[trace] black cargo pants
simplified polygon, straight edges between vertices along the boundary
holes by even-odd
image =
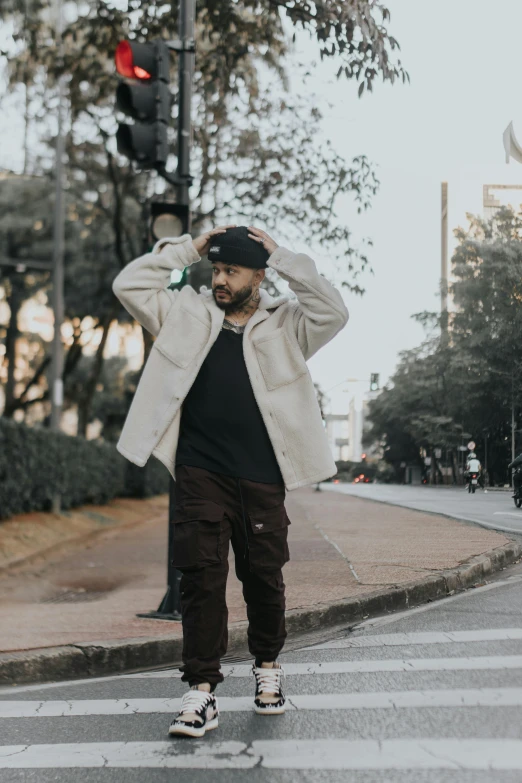
[[[228,553],[230,540],[234,553],[236,574],[243,586],[243,595],[247,606],[249,651],[259,661],[274,661],[283,647],[286,636],[285,623],[285,588],[281,569],[289,558],[287,539],[289,520],[284,506],[285,488],[283,484],[268,484],[233,478],[194,467],[176,466],[173,563],[182,573],[181,594],[183,634],[182,679],[192,685],[207,682],[214,686],[224,679],[220,671],[220,659],[226,654],[228,639],[228,611],[226,603],[226,585],[228,573]]]

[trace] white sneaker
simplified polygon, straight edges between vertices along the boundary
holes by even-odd
[[[174,719],[170,725],[169,730],[169,735],[180,735],[198,738],[204,736],[207,731],[214,729],[218,727],[218,707],[217,700],[213,693],[203,690],[198,690],[196,685],[183,696],[179,713]],[[183,719],[184,714],[188,718],[194,715],[194,719]]]
[[[285,711],[285,696],[282,688],[281,681],[284,676],[284,670],[280,665],[274,664],[272,668],[258,667],[253,664],[252,671],[256,680],[256,690],[254,704],[255,713],[263,715],[268,715],[283,714]]]

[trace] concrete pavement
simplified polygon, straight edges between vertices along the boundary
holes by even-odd
[[[365,622],[326,638],[322,629],[279,657],[286,671],[287,714],[263,718],[253,713],[253,684],[248,659],[224,667],[225,682],[217,690],[220,712],[218,728],[200,741],[167,737],[167,727],[185,689],[175,669],[48,685],[0,689],[0,777],[4,783],[86,783],[92,781],[111,783],[157,782],[174,779],[180,783],[243,783],[247,774],[250,783],[344,783],[349,780],[359,783],[520,783],[522,771],[522,565],[484,587],[385,618]]]
[[[180,660],[181,634],[180,624],[136,618],[136,613],[156,608],[165,590],[166,560],[166,505],[158,499],[140,524],[111,529],[80,547],[64,553],[60,548],[55,556],[35,566],[30,563],[0,578],[0,623],[2,627],[0,679],[22,681],[99,674]],[[505,535],[439,517],[347,497],[342,494],[305,489],[289,494],[287,505],[292,524],[290,528],[291,561],[285,568],[289,631],[293,632],[357,621],[365,616],[417,604],[463,587],[482,582],[489,573],[516,559],[522,550]],[[228,593],[231,651],[244,649],[246,617],[240,587],[231,570]]]
[[[510,491],[479,490],[474,494],[469,494],[465,488],[444,486],[438,487],[383,484],[363,484],[359,485],[342,483],[336,484],[326,483],[321,486],[327,491],[338,492],[354,497],[377,501],[422,511],[426,511],[476,523],[484,527],[512,534],[522,535],[522,510],[515,507]]]

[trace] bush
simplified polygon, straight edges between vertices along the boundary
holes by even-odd
[[[163,464],[154,457],[150,458],[145,467],[141,468],[127,461],[117,452],[119,458],[124,459],[126,464],[125,485],[125,496],[144,498],[169,492],[169,473]]]
[[[168,491],[169,473],[162,464],[152,458],[144,469],[132,465],[118,452],[113,444],[91,441],[54,432],[38,427],[31,428],[0,417],[0,520],[16,514],[31,511],[50,510],[53,496],[57,493],[61,495],[61,504],[63,509],[85,504],[103,504],[112,498],[118,496],[146,497]]]

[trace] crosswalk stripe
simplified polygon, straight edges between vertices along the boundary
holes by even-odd
[[[318,645],[300,648],[300,652],[307,651],[317,651],[331,649],[364,648],[442,644],[479,642],[512,641],[522,640],[522,628],[503,628],[487,630],[403,633],[359,636],[352,636],[323,643]],[[67,682],[38,684],[17,687],[17,692],[23,692],[38,691],[71,685],[78,685],[86,683],[107,682],[114,680],[142,678],[182,677],[178,670],[161,670],[156,671],[81,680],[72,680]],[[223,672],[242,672],[239,674],[228,674],[228,676],[247,676],[244,672],[250,673],[250,664],[242,668],[238,666],[223,666]],[[11,688],[0,688],[0,695],[13,692]],[[289,674],[293,673],[288,664],[284,666]],[[517,668],[519,664],[513,664],[513,668]],[[303,673],[296,669],[295,674]],[[345,670],[335,670],[341,673]],[[381,671],[388,671],[384,667]]]
[[[487,670],[497,670],[522,668],[522,655],[510,656],[483,656],[460,658],[420,659],[396,659],[297,663],[283,663],[286,676],[356,673],[403,672],[442,671]],[[180,670],[164,670],[160,671],[128,675],[127,678],[138,679],[178,679],[182,676]],[[246,678],[251,676],[252,669],[250,665],[223,665],[221,670],[225,678]]]
[[[478,689],[384,691],[353,693],[332,693],[291,695],[287,701],[287,710],[342,710],[435,707],[522,707],[522,688],[484,688]],[[98,715],[112,716],[160,713],[173,713],[179,711],[181,698],[130,699],[31,701],[0,701],[0,718],[76,717]],[[241,697],[218,697],[220,712],[240,712],[253,710],[253,696]]]
[[[305,675],[394,672],[453,671],[508,670],[522,668],[522,656],[512,655],[510,656],[481,656],[461,658],[454,657],[435,659],[424,658],[418,659],[389,659],[327,662],[285,663],[283,667],[287,676]],[[61,686],[89,684],[118,680],[137,679],[180,679],[182,675],[178,669],[156,670],[115,677],[97,678],[85,680],[17,687],[16,692],[24,692],[51,689]],[[222,665],[221,670],[225,678],[251,678],[251,665]],[[0,694],[13,693],[13,688],[0,689]]]
[[[503,628],[501,629],[487,629],[460,631],[400,633],[351,637],[329,641],[318,645],[301,648],[301,651],[332,649],[419,645],[480,642],[515,640],[522,640],[522,628]]]
[[[522,770],[522,740],[459,739],[357,740],[268,740],[254,741],[250,745],[237,741],[194,744],[190,753],[185,742],[168,741],[148,742],[118,742],[24,745],[5,746],[0,748],[0,769],[117,768],[247,769],[256,766],[273,769],[410,770],[437,769],[464,770]]]

